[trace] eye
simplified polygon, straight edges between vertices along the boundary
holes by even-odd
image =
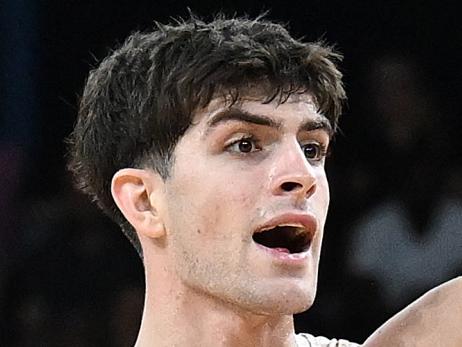
[[[231,151],[243,153],[250,153],[260,149],[258,148],[257,147],[256,142],[254,139],[250,138],[242,138],[230,144],[228,147]]]
[[[326,151],[325,147],[321,144],[314,142],[312,143],[308,143],[302,146],[303,151],[305,156],[308,160],[314,161],[318,161],[323,159],[326,155]]]
[[[240,140],[238,143],[239,152],[240,151],[244,153],[248,153],[251,152],[254,147],[254,143],[249,140]]]

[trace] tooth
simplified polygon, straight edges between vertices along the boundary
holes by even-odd
[[[303,225],[297,223],[293,223],[293,224],[288,223],[286,224],[281,224],[277,226],[282,227],[288,227],[303,228]]]
[[[274,226],[270,226],[262,229],[259,231],[265,231],[278,227],[291,227],[296,228],[296,231],[297,233],[304,232],[304,227],[302,224],[296,223],[286,223],[282,224],[279,224]]]

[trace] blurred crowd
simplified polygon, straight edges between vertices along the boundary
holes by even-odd
[[[331,187],[331,206],[326,226],[317,299],[312,309],[296,317],[296,330],[361,341],[386,319],[430,288],[462,273],[462,125],[457,76],[449,78],[447,62],[434,58],[432,49],[416,51],[404,48],[373,51],[359,64],[353,59],[365,53],[359,48],[354,49],[345,35],[345,44],[346,87],[350,95],[348,107],[328,160],[327,169]],[[29,36],[41,18],[28,14],[20,25],[14,26],[3,17],[1,28],[9,35],[2,47],[16,47],[16,55],[2,54],[1,90],[6,90],[1,107],[0,128],[0,346],[133,346],[142,312],[144,290],[142,262],[117,226],[107,219],[86,197],[75,191],[65,167],[65,150],[63,139],[70,130],[75,117],[77,102],[72,97],[80,92],[84,81],[85,63],[78,72],[66,65],[66,58],[82,47],[67,48],[65,57],[53,59],[54,70],[34,60],[59,55],[59,49],[37,54],[38,41]],[[24,10],[7,2],[3,6],[11,14]],[[61,24],[43,24],[41,29],[60,28]],[[95,45],[112,45],[102,37]],[[43,92],[42,88],[62,91],[56,94]],[[57,108],[53,101],[65,95]],[[56,69],[59,76],[47,75]]]

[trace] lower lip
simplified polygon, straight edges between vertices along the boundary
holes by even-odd
[[[296,265],[300,266],[305,264],[309,254],[309,250],[305,251],[301,253],[289,253],[287,250],[270,248],[257,244],[258,248],[264,251],[276,260],[283,263],[290,265]]]

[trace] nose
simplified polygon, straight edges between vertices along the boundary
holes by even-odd
[[[280,152],[274,160],[270,172],[270,188],[273,195],[288,195],[293,196],[298,200],[307,198],[315,193],[317,185],[317,181],[315,169],[311,163],[306,159],[301,148],[297,141],[293,141],[295,142],[281,148]]]

